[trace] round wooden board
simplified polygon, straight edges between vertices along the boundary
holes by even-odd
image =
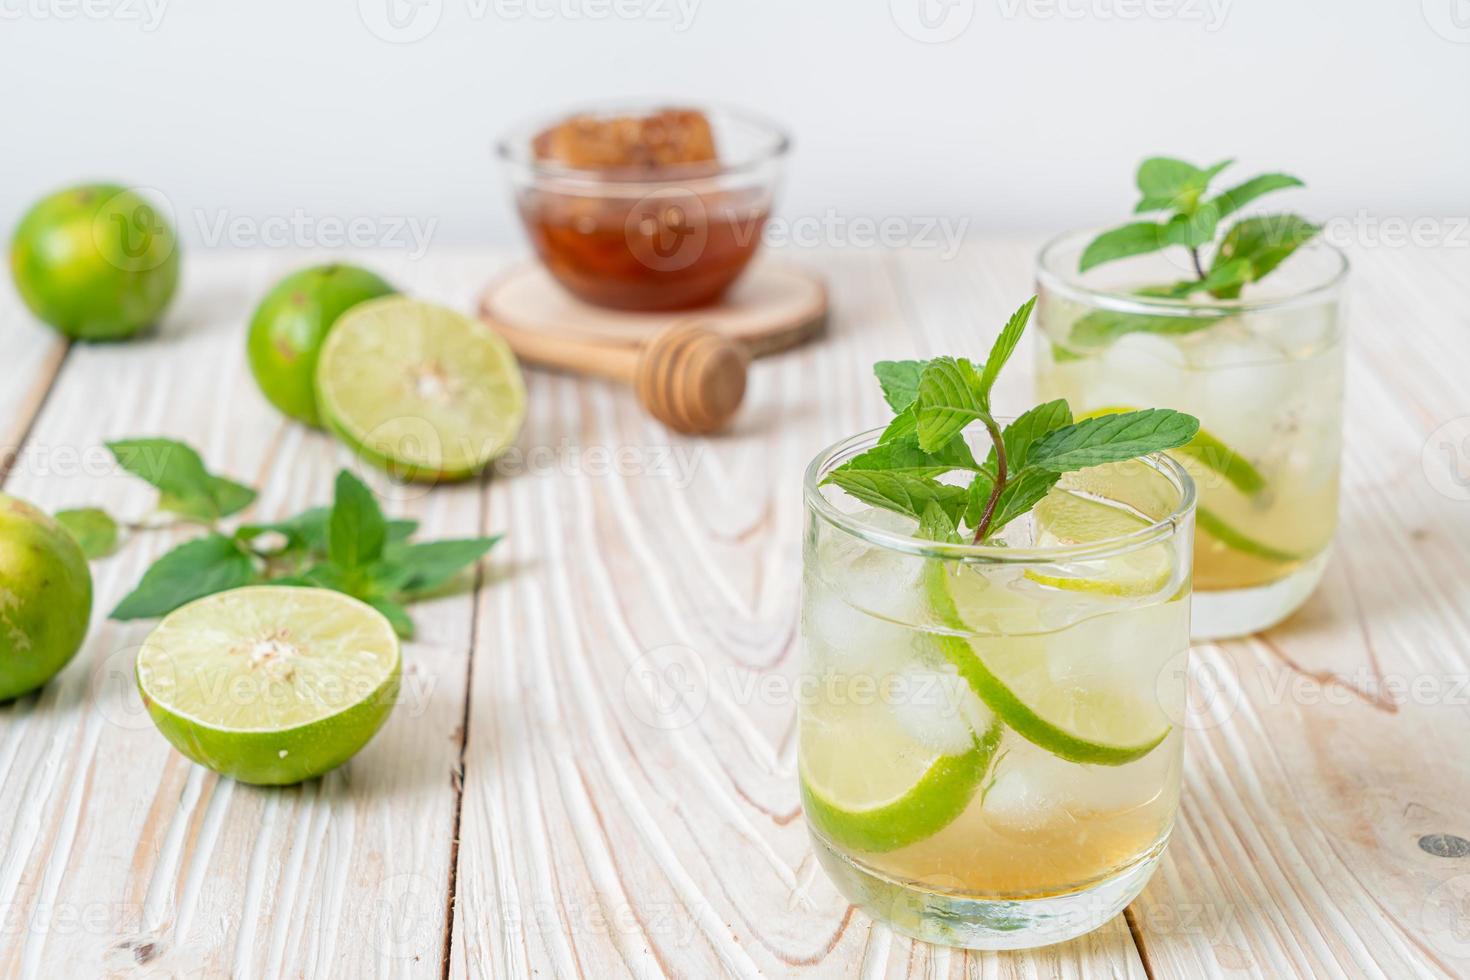
[[[605,309],[582,302],[563,289],[538,262],[522,266],[487,286],[480,300],[480,316],[517,332],[542,334],[546,339],[559,338],[581,345],[590,344],[635,347],[665,327],[681,322],[694,322],[744,342],[752,356],[761,356],[790,348],[820,334],[826,323],[828,294],[822,281],[810,272],[788,265],[760,262],[754,263],[718,304],[693,310],[641,313]]]

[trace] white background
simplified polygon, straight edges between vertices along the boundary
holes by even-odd
[[[161,191],[191,245],[248,245],[292,219],[291,245],[302,246],[324,220],[370,219],[369,232],[393,247],[390,224],[411,218],[439,244],[519,241],[503,183],[487,148],[510,121],[589,98],[652,94],[742,105],[787,123],[798,139],[781,210],[789,218],[822,218],[834,238],[852,218],[968,218],[967,235],[1044,231],[1117,219],[1132,205],[1131,170],[1144,154],[1169,153],[1204,162],[1235,155],[1241,177],[1266,168],[1293,171],[1310,183],[1289,205],[1315,216],[1448,217],[1470,213],[1470,0],[234,0],[0,0],[0,220],[8,230],[35,197],[77,179],[108,178]]]

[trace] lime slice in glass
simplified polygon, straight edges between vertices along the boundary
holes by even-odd
[[[1287,564],[1301,561],[1311,555],[1283,550],[1267,544],[1237,530],[1207,508],[1200,506],[1195,513],[1199,530],[1228,548],[1268,562]]]
[[[1080,678],[1057,678],[1051,670],[1049,644],[1085,642],[1086,622],[1072,630],[968,637],[944,635],[934,637],[941,652],[995,716],[1027,740],[1061,758],[1078,763],[1121,765],[1148,755],[1168,734],[1170,725],[1149,690],[1126,684],[1091,684]],[[971,632],[961,611],[980,611],[993,601],[1004,601],[1011,587],[990,582],[986,576],[961,564],[932,560],[925,574],[925,589],[939,621],[955,631]],[[1151,638],[1140,635],[1138,643],[1148,644]]]
[[[879,697],[839,697],[804,708],[800,753],[801,785],[804,810],[813,827],[842,848],[875,853],[889,852],[930,837],[954,821],[969,804],[989,768],[1003,730],[977,705],[968,713],[986,734],[977,735],[970,719],[942,714],[954,710],[946,705],[913,705],[907,724],[897,709]],[[931,732],[915,732],[915,720],[932,712]]]
[[[1221,476],[1238,491],[1247,496],[1253,496],[1265,489],[1266,481],[1260,471],[1243,456],[1233,450],[1217,437],[1201,428],[1189,442],[1171,452],[1182,457],[1186,466],[1192,461]],[[1094,417],[1138,410],[1122,406],[1110,406],[1089,412],[1079,417],[1079,421]],[[1205,483],[1191,467],[1192,473],[1200,483]]]
[[[1063,564],[1050,568],[1027,568],[1024,573],[1025,578],[1050,587],[1109,596],[1143,596],[1155,594],[1169,586],[1173,572],[1172,556],[1167,543],[1159,542],[1101,560],[1079,563],[1075,575]],[[1153,523],[1127,511],[1068,491],[1054,491],[1034,507],[1033,515],[1037,531],[1037,544],[1044,547],[1081,544],[1125,536],[1145,529]]]
[[[392,296],[360,304],[342,315],[322,346],[315,375],[318,406],[325,423],[359,455],[402,479],[433,482],[466,478],[479,472],[515,440],[525,415],[525,389],[516,359],[504,341],[486,326],[453,310],[401,296]]]
[[[136,676],[142,698],[158,730],[185,756],[217,772],[252,784],[292,784],[339,766],[361,749],[383,724],[397,699],[401,670],[400,646],[391,625],[380,613],[360,601],[332,590],[254,585],[219,593],[192,602],[167,615],[144,641],[136,661]]]

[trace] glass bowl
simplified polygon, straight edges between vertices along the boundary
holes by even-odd
[[[717,301],[742,273],[759,248],[762,231],[773,204],[791,140],[781,128],[745,113],[725,108],[664,101],[645,101],[582,106],[518,125],[497,142],[496,152],[510,180],[520,218],[537,254],[553,278],[580,299],[602,307],[638,311],[693,309]],[[649,116],[667,109],[698,110],[710,123],[717,160],[655,167],[577,168],[537,154],[537,138],[573,116],[595,120]]]

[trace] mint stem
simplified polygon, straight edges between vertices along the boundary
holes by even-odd
[[[1206,274],[1203,268],[1199,251],[1197,246],[1191,246],[1189,249],[1193,265],[1198,278],[1201,281],[1206,278]]]
[[[997,459],[996,479],[977,527],[972,543],[977,545],[983,541],[988,531],[997,505],[1007,479],[1007,461],[1003,438],[998,426],[993,419],[988,417],[983,420],[995,448]]]

